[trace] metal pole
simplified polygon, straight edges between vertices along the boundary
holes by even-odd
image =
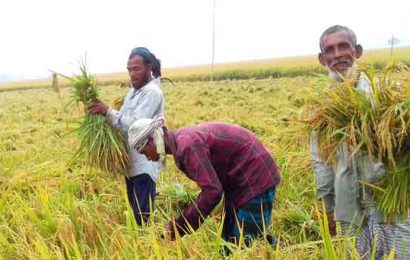
[[[392,34],[391,43],[391,60],[393,57],[393,52],[394,38],[394,34]]]
[[[215,18],[216,4],[216,0],[214,0],[213,3],[213,8],[212,25],[212,59],[211,64],[212,68],[211,77],[211,81],[215,80],[214,79],[214,71],[215,63],[214,65],[215,51],[215,26],[216,28],[215,22]]]

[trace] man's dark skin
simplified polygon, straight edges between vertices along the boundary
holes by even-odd
[[[139,56],[140,55],[136,55],[128,60],[127,68],[131,81],[131,83],[135,90],[139,89],[146,85],[151,79],[151,73],[152,69],[151,64],[145,63],[143,57]],[[106,115],[108,111],[109,106],[103,102],[98,100],[97,102],[92,102],[88,107],[88,112]]]

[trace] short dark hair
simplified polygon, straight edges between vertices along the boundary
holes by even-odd
[[[349,35],[349,40],[352,45],[355,46],[357,45],[357,41],[356,34],[351,29],[346,26],[337,25],[333,25],[324,31],[321,36],[320,39],[319,46],[320,44],[320,49],[323,53],[324,45],[323,41],[326,36],[340,31],[347,31]]]
[[[148,48],[144,47],[137,47],[133,49],[132,50],[129,56],[129,60],[135,56],[141,56],[143,59],[145,64],[151,64],[152,68],[152,72],[154,77],[157,78],[161,76],[161,64],[160,60],[156,58],[156,57]]]

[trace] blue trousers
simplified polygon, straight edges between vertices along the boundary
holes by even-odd
[[[130,178],[126,178],[126,182],[127,194],[130,205],[133,211],[136,222],[139,225],[149,222],[150,214],[150,208],[154,209],[154,204],[156,192],[156,184],[148,174],[141,174]]]
[[[236,243],[239,241],[241,230],[243,235],[245,244],[249,245],[252,241],[254,239],[258,237],[263,237],[264,233],[270,224],[272,214],[272,210],[275,194],[275,188],[273,188],[254,198],[237,210],[233,209],[226,209],[226,215],[223,229],[224,229],[223,235],[225,240]],[[265,237],[270,244],[275,245],[276,241],[274,237],[268,234]]]

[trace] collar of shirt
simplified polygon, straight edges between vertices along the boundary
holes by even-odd
[[[180,166],[181,166],[178,158],[177,157],[177,150],[176,145],[177,147],[176,140],[176,134],[174,131],[170,131],[168,130],[165,137],[166,139],[166,147],[165,145],[166,154],[172,154],[176,165],[179,169],[181,169]]]
[[[134,97],[142,91],[149,83],[153,81],[153,78],[150,79],[152,80],[150,80],[144,85],[140,88],[139,89],[135,89],[133,86],[134,91],[130,98],[133,98]]]

